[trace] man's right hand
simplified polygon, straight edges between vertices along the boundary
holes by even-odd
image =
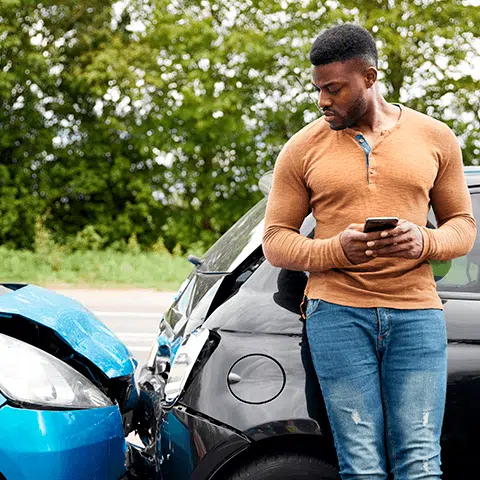
[[[340,234],[340,241],[345,254],[350,262],[356,265],[368,262],[377,256],[375,252],[366,244],[368,242],[377,240],[381,238],[381,232],[374,232],[364,233],[364,224],[351,224]]]

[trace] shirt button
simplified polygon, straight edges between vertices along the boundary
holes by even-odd
[[[370,169],[370,174],[374,175],[373,174],[375,173],[373,169]]]

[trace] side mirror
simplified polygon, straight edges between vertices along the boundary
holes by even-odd
[[[266,173],[260,178],[260,179],[258,183],[259,188],[265,197],[268,197],[269,194],[272,186],[273,172],[274,171],[270,171]]]

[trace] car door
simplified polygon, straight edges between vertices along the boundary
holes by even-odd
[[[439,294],[444,304],[448,335],[448,353],[449,359],[447,405],[442,438],[443,450],[442,456],[446,478],[467,478],[475,458],[476,440],[480,427],[480,329],[478,323],[480,319],[480,236],[469,254],[444,264],[432,264]],[[308,274],[273,267],[265,260],[249,281],[225,304],[222,315],[214,315],[208,322],[209,328],[227,331],[229,335],[245,334],[243,341],[233,350],[249,356],[257,341],[265,345],[262,354],[269,354],[279,362],[286,371],[296,371],[293,389],[297,388],[303,392],[305,401],[297,401],[298,416],[309,416],[325,426],[322,410],[318,411],[319,393],[316,380],[305,344],[299,308]],[[227,401],[220,407],[215,403],[216,412],[208,412],[217,415],[225,414],[222,420],[243,417],[235,426],[241,428],[254,420],[253,412],[242,412],[247,406],[236,406],[234,416],[232,407]],[[281,403],[282,394],[275,403],[267,403],[261,413],[262,420],[274,421],[275,417],[284,419],[291,408],[291,402]],[[480,220],[480,188],[474,188],[470,190],[475,218]],[[304,222],[301,233],[305,235],[311,234],[315,222],[310,215]],[[266,352],[273,337],[289,346],[280,350],[280,342],[273,352]],[[432,211],[429,219],[435,228],[436,221]],[[302,364],[297,362],[302,357]],[[464,472],[463,477],[458,473]]]
[[[478,236],[469,254],[453,260],[447,273],[437,281],[437,290],[444,306],[448,337],[448,381],[446,409],[442,439],[443,450],[442,459],[446,478],[470,478],[470,474],[476,466],[477,440],[480,429],[480,265],[480,236]],[[470,188],[474,215],[478,225],[480,222],[480,187]]]

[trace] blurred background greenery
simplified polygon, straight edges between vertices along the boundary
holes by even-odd
[[[462,143],[465,165],[478,164],[480,145],[480,11],[478,0],[322,0],[229,0],[130,0],[116,1],[58,0],[39,2],[31,0],[1,0],[0,9],[0,276],[6,280],[103,284],[156,285],[163,289],[182,280],[190,267],[182,258],[186,252],[202,252],[262,196],[256,184],[261,175],[272,168],[280,148],[295,131],[318,116],[310,83],[309,47],[322,29],[341,22],[357,22],[373,32],[379,47],[382,90],[389,101],[400,102],[449,123]],[[170,270],[177,279],[163,273]],[[306,93],[295,77],[307,88]]]

